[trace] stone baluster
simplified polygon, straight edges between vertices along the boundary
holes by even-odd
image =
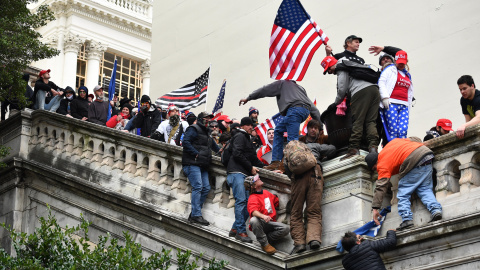
[[[161,168],[160,175],[159,174],[160,179],[158,183],[159,185],[164,184],[170,186],[174,185],[173,184],[173,163],[170,164],[168,159],[164,158],[161,157],[160,160],[161,164]]]
[[[125,167],[123,171],[125,173],[132,174],[132,176],[135,174],[137,165],[137,155],[133,150],[129,149],[127,149],[126,154]]]
[[[81,156],[81,159],[86,159],[87,161],[91,161],[93,153],[93,150],[95,146],[93,140],[90,138],[88,138],[85,142],[85,144],[83,148],[83,152]]]
[[[74,151],[74,135],[72,134],[68,131],[65,132],[65,137],[67,138],[65,141],[65,156],[69,158],[71,157]]]
[[[215,189],[213,191],[214,194],[213,203],[217,203],[222,204],[223,202],[227,203],[229,199],[228,196],[229,198],[228,189],[227,191],[225,187],[226,185],[226,175],[222,174],[214,173],[215,185],[216,186],[211,189]]]
[[[85,145],[85,142],[83,136],[80,135],[79,137],[77,136],[74,137],[78,138],[78,143],[77,141],[74,145],[74,149],[73,152],[72,159],[79,160],[83,153],[83,149]]]
[[[55,140],[56,140],[55,136],[55,132],[57,132],[53,129],[51,129],[51,132],[47,132],[47,138],[45,146],[45,151],[50,152],[54,150]]]
[[[472,162],[469,162],[464,164],[460,165],[459,169],[461,170],[461,177],[459,181],[460,187],[460,193],[463,193],[468,192],[473,188],[480,186],[480,167],[479,165]]]
[[[138,153],[137,160],[138,160],[135,175],[133,176],[137,177],[138,176],[142,178],[146,178],[148,174],[148,167],[149,159],[147,155],[143,153]],[[145,182],[145,180],[142,181]]]
[[[187,179],[184,175],[182,171],[183,166],[182,165],[181,161],[175,160],[173,160],[173,166],[174,172],[173,179],[173,183],[171,187],[173,191],[173,189],[178,189],[177,192],[181,193],[185,193],[187,188]]]
[[[227,208],[231,208],[234,207],[235,203],[235,198],[234,200],[233,191],[231,187],[230,189],[229,197],[229,201],[227,205]]]
[[[159,182],[160,178],[160,172],[162,167],[163,169],[161,158],[157,156],[150,156],[149,161],[148,169],[148,173],[147,178],[146,176],[147,181],[153,181],[154,184],[157,184]]]
[[[125,168],[126,154],[126,150],[122,148],[123,149],[118,149],[118,147],[115,153],[114,162],[112,169],[118,169],[123,171]]]
[[[41,132],[39,127],[38,127],[34,129],[33,134],[34,132],[33,136],[31,136],[29,143],[30,145],[35,146],[36,146],[39,141],[40,134]]]
[[[42,124],[38,125],[40,126],[40,129],[39,144],[41,147],[45,147],[47,141],[48,135],[48,128],[44,126],[43,122]]]
[[[57,135],[57,139],[54,148],[54,152],[53,152],[55,156],[62,155],[60,154],[64,153],[65,148],[64,146],[65,138],[65,134],[62,130],[62,132],[58,137],[58,133]]]
[[[93,149],[93,152],[91,160],[91,165],[95,167],[101,166],[101,164],[103,160],[105,149],[104,143],[99,140],[90,138],[92,139],[90,140],[93,141],[96,146],[98,143],[98,146]]]
[[[105,149],[109,149],[108,150],[104,152],[103,161],[101,162],[101,166],[106,166],[113,169],[114,164],[115,152],[115,148],[113,144],[109,143],[105,143]]]

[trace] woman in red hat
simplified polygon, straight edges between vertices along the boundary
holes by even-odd
[[[390,141],[395,138],[407,138],[407,133],[409,122],[409,111],[412,103],[413,95],[413,86],[411,76],[408,71],[408,57],[406,52],[402,50],[396,53],[395,58],[395,64],[388,65],[382,72],[378,82],[381,100],[380,104],[383,121]]]

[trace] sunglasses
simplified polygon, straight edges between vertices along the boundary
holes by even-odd
[[[141,103],[141,107],[142,106],[149,104],[148,102],[143,102],[145,103]]]
[[[218,127],[218,124],[214,124],[216,125],[210,125],[210,127],[214,127],[214,128]]]
[[[80,91],[78,92],[80,93],[86,93],[86,91],[82,90]]]

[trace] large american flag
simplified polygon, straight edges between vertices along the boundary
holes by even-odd
[[[317,49],[321,46],[322,43],[327,44],[329,39],[310,17],[298,0],[283,0],[278,10],[272,30],[270,42],[269,56],[270,66],[270,75],[272,79],[281,80],[290,80],[301,81],[305,74],[312,58]]]
[[[204,73],[193,82],[160,97],[155,102],[157,106],[162,106],[166,107],[170,103],[175,104],[179,109],[181,111],[189,110],[198,106],[203,103],[206,103],[206,97],[208,88],[209,72],[210,67]]]
[[[220,113],[223,108],[223,106],[225,94],[226,81],[225,79],[223,83],[217,99],[213,110],[212,113],[212,114],[216,115],[214,114]]]
[[[261,140],[263,145],[265,145],[268,141],[267,135],[268,129],[273,128],[274,128],[283,120],[284,116],[283,116],[279,113],[277,113],[269,119],[268,119],[264,122],[258,125],[254,129]]]

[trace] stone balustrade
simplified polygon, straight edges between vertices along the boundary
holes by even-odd
[[[143,0],[106,0],[106,2],[108,2],[116,6],[129,11],[130,12],[143,16],[147,17],[152,18],[151,10],[153,5],[153,1]]]
[[[265,265],[270,265],[272,269],[283,269],[282,265],[297,267],[308,265],[323,265],[324,269],[337,269],[341,255],[334,251],[334,246],[344,232],[358,228],[371,219],[371,206],[376,176],[367,169],[363,157],[366,153],[341,162],[338,158],[323,163],[325,183],[322,201],[323,219],[322,252],[310,252],[295,256],[287,256],[287,252],[292,248],[292,242],[289,238],[275,246],[281,251],[272,258],[260,251],[257,243],[245,245],[226,236],[234,220],[234,201],[231,190],[226,183],[226,172],[218,157],[214,157],[209,172],[211,189],[203,209],[204,217],[213,224],[206,229],[201,230],[185,222],[190,210],[191,186],[182,171],[182,148],[49,112],[27,110],[0,124],[0,143],[12,147],[12,152],[3,160],[8,161],[18,157],[26,162],[25,167],[40,167],[38,176],[25,176],[36,179],[33,183],[49,177],[71,179],[102,194],[109,194],[108,200],[138,205],[138,212],[154,211],[156,217],[148,224],[160,221],[175,224],[190,232],[187,236],[171,228],[159,234],[164,238],[166,231],[175,234],[162,243],[182,242],[181,237],[188,238],[198,234],[214,242],[208,243],[208,248],[217,245],[209,254],[215,254],[217,249],[232,248],[238,252],[233,255],[226,250],[233,266],[242,268],[248,265],[254,269],[264,269]],[[480,205],[480,137],[480,125],[468,129],[464,139],[460,140],[451,134],[434,139],[425,144],[435,152],[434,166],[437,176],[436,195],[444,210],[445,225],[428,225],[429,213],[416,197],[412,202],[415,224],[421,228],[413,230],[398,241],[408,250],[408,246],[419,241],[432,241],[424,230],[432,230],[431,237],[435,238],[436,233],[456,234],[455,230],[444,228],[456,228],[460,231],[476,226],[470,220],[480,220],[478,212]],[[260,176],[265,183],[264,187],[280,197],[278,220],[288,224],[290,204],[290,179],[283,175],[260,169]],[[387,229],[395,228],[401,221],[397,213],[395,196],[398,179],[392,177],[392,197],[385,198],[384,205],[392,203],[392,210],[378,235],[384,235]],[[386,253],[387,262],[396,268],[403,263],[412,259],[406,255],[398,264],[395,260],[387,261],[393,255]],[[138,226],[129,215],[122,226]],[[92,206],[81,208],[83,212],[102,213]],[[255,265],[249,265],[250,255],[261,261]],[[55,189],[47,187],[35,187],[37,192]],[[29,196],[29,201],[42,201],[41,197]],[[111,210],[123,206],[109,203]],[[197,243],[197,252],[207,247]],[[64,187],[56,189],[52,194],[59,194]],[[47,170],[52,170],[52,176],[48,176]],[[151,238],[160,236],[152,233]]]

